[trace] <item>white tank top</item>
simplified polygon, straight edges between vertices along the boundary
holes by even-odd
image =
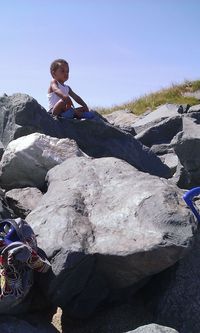
[[[50,92],[52,93],[48,93],[47,95],[49,106],[49,110],[51,110],[57,102],[61,99],[55,92]],[[58,88],[61,90],[64,95],[68,96],[69,94],[69,86],[60,84],[57,80]]]

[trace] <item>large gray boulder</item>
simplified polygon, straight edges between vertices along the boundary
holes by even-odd
[[[173,104],[164,104],[166,105],[162,105],[157,108],[152,112],[149,113],[138,120],[134,123],[134,128],[137,134],[138,134],[142,131],[146,130],[149,128],[154,126],[160,122],[168,118],[175,117],[178,115],[178,110],[180,106],[181,105]]]
[[[150,126],[149,127],[149,128],[141,132],[134,137],[137,139],[143,144],[149,147],[150,147],[156,144],[168,144],[178,132],[182,131],[182,117],[178,115],[175,117],[170,117]]]
[[[57,288],[57,299],[63,295],[67,298],[72,290],[76,291],[77,285],[88,279],[88,275],[98,272],[97,276],[103,275],[113,288],[120,288],[129,286],[170,266],[185,255],[190,247],[196,227],[193,217],[184,205],[182,198],[182,191],[170,182],[166,180],[140,172],[125,162],[114,158],[88,159],[84,157],[70,159],[50,170],[47,175],[49,186],[40,203],[26,218],[38,236],[38,243],[52,260],[52,268],[57,282],[52,289]],[[73,279],[70,279],[70,287],[61,286],[69,271],[68,268],[73,269]],[[65,293],[66,288],[70,289],[69,294]],[[89,274],[83,279],[83,274]],[[85,287],[81,284],[80,289]],[[105,284],[101,281],[101,285]]]
[[[200,320],[199,316],[200,308],[200,286],[199,282],[200,268],[200,231],[198,230],[193,247],[187,255],[174,266],[154,277],[149,285],[146,286],[146,301],[151,308],[154,314],[154,321],[167,326],[173,327],[182,333],[193,333],[200,332]]]
[[[191,106],[188,110],[188,113],[197,112],[199,112],[200,110],[200,104],[196,105]]]
[[[184,97],[193,97],[197,99],[198,100],[200,100],[200,90],[197,90],[193,92],[186,92],[182,94]]]
[[[111,124],[117,127],[134,135],[136,134],[133,126],[135,121],[139,118],[128,110],[118,110],[111,113],[103,115]]]
[[[170,177],[170,171],[168,167],[163,164],[159,158],[145,147],[130,134],[119,130],[103,120],[100,116],[96,115],[95,119],[82,121],[74,119],[70,120],[61,119],[55,121],[34,99],[27,95],[21,94],[15,94],[8,97],[2,97],[0,100],[0,124],[2,124],[0,128],[0,139],[5,146],[14,139],[35,132],[39,132],[51,136],[59,138],[67,138],[74,139],[82,150],[87,154],[93,157],[98,157],[113,156],[124,160],[142,171],[162,177]]]
[[[174,175],[176,171],[179,164],[179,161],[177,155],[174,153],[167,153],[169,154],[165,154],[161,156],[161,160],[170,168],[172,176],[173,175]]]
[[[48,128],[48,135],[53,136],[61,137],[59,135],[60,131],[54,124],[53,119],[49,116],[44,108],[37,103],[37,101],[28,95],[19,93],[8,96],[4,96],[0,98],[0,139],[5,147],[13,140],[26,135],[36,132],[45,133],[43,129],[44,127]]]
[[[171,143],[174,147],[175,152],[179,158],[180,162],[183,167],[181,179],[181,183],[185,188],[189,188],[200,185],[200,125],[196,124],[193,119],[185,118],[183,121],[183,131],[179,132],[174,138]]]
[[[26,188],[19,188],[10,190],[5,193],[5,197],[7,201],[10,208],[12,209],[16,216],[20,216],[21,218],[25,218],[37,205],[41,199],[43,194],[42,193],[39,189],[33,187],[30,187]]]
[[[151,151],[155,153],[156,155],[160,156],[170,153],[174,153],[174,149],[172,144],[171,143],[169,144],[156,144],[151,147]]]
[[[3,155],[0,164],[0,182],[3,188],[8,190],[11,189],[23,187],[37,187],[41,189],[43,188],[47,171],[72,156],[82,156],[83,154],[74,140],[67,139],[58,139],[38,133],[34,133],[29,135],[19,138],[10,142]]]

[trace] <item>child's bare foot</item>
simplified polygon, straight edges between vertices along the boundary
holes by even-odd
[[[84,111],[84,108],[81,107],[79,108],[74,109],[76,118],[79,119],[81,119],[82,116]]]

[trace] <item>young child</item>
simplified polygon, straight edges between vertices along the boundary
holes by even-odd
[[[50,70],[52,77],[48,91],[49,112],[55,116],[60,116],[66,119],[71,119],[76,118],[80,119],[83,118],[92,119],[94,116],[93,112],[90,112],[86,103],[68,86],[63,83],[68,80],[69,76],[69,66],[67,62],[63,59],[56,59],[51,63]],[[82,107],[75,108],[71,99],[71,98],[78,103]]]

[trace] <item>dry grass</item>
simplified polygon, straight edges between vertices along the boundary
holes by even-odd
[[[190,97],[184,97],[182,93],[189,92],[193,92],[200,89],[200,79],[195,81],[186,81],[182,84],[172,84],[169,88],[162,89],[157,92],[151,93],[140,97],[132,101],[119,105],[114,106],[110,108],[97,108],[97,111],[103,114],[107,114],[117,110],[129,109],[133,113],[137,115],[141,115],[142,114],[149,109],[153,110],[160,105],[168,103],[179,104],[188,104],[192,105],[199,104],[199,102],[196,98]]]

